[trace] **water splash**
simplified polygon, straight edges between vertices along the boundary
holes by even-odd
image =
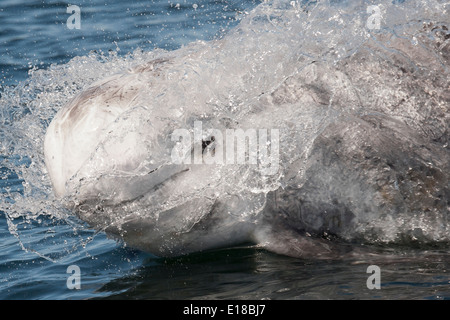
[[[212,111],[208,119],[227,119],[238,123],[251,118],[254,126],[266,127],[268,118],[274,127],[294,126],[299,142],[284,136],[282,144],[290,147],[281,155],[285,170],[293,164],[298,165],[295,172],[287,172],[262,182],[247,167],[237,174],[236,168],[224,167],[208,191],[242,194],[242,198],[255,200],[241,213],[243,220],[258,215],[266,202],[267,193],[288,183],[291,175],[305,176],[308,166],[307,160],[313,149],[312,144],[325,127],[346,113],[361,114],[380,112],[401,118],[411,126],[424,131],[448,149],[448,97],[443,89],[448,85],[449,68],[448,2],[426,1],[386,2],[374,3],[380,10],[380,30],[371,30],[366,27],[368,3],[361,1],[344,2],[328,1],[309,2],[301,5],[287,1],[264,2],[243,19],[239,26],[219,41],[194,43],[174,52],[158,50],[143,52],[139,50],[122,57],[114,53],[97,53],[75,58],[65,65],[54,65],[45,70],[31,69],[29,79],[16,86],[2,88],[0,103],[0,132],[2,167],[22,181],[18,190],[2,186],[0,209],[6,215],[10,232],[16,236],[25,250],[38,252],[25,246],[18,227],[18,220],[38,221],[44,215],[55,221],[68,219],[72,214],[55,198],[45,165],[42,146],[46,129],[56,113],[77,94],[95,82],[112,75],[145,66],[149,61],[171,59],[171,69],[161,70],[161,79],[142,96],[142,102],[155,101],[147,111],[162,105],[174,107],[166,112],[183,112],[190,108],[191,122],[197,117],[206,117],[205,106]],[[440,241],[448,241],[447,217],[445,213],[440,216],[385,216],[381,219],[367,222],[362,219],[359,230],[350,232],[349,237],[375,231],[375,241],[386,242],[395,241],[400,233],[411,233],[413,238],[424,238]],[[205,189],[186,194],[174,194],[157,212],[163,212],[187,197],[193,199]],[[413,95],[410,87],[400,85],[405,81],[427,83],[421,95]],[[187,232],[201,217],[185,217],[185,226],[177,232]],[[334,67],[341,67],[351,63],[352,75],[329,71]],[[299,108],[298,101],[291,100],[302,89],[308,91]],[[127,116],[142,120],[142,112],[136,107]],[[402,90],[392,89],[385,83],[393,78]],[[412,58],[406,50],[422,46],[417,55]],[[290,79],[298,79],[299,75],[303,82],[289,84]],[[282,103],[287,113],[275,112]],[[128,204],[124,212],[134,212],[135,208]],[[165,129],[161,136],[175,129],[173,125]],[[166,96],[160,92],[171,92],[176,94]],[[298,187],[306,182],[298,179]],[[319,112],[315,105],[324,106]],[[243,178],[227,180],[231,176]],[[304,151],[300,154],[294,154],[299,149]],[[378,71],[386,67],[383,75]],[[120,224],[127,220],[121,216]],[[296,127],[296,121],[304,124]],[[389,69],[390,64],[398,68]]]
[[[136,63],[142,63],[161,54],[158,50],[147,54],[137,50],[133,53],[120,58],[116,52],[102,53],[92,53],[87,56],[74,58],[69,63],[62,65],[53,65],[49,68],[44,70],[31,69],[29,73],[29,79],[20,83],[16,86],[2,88],[0,103],[0,117],[1,157],[2,175],[0,211],[5,214],[10,232],[18,239],[19,244],[25,251],[32,252],[51,261],[55,261],[50,254],[43,254],[25,245],[20,235],[24,230],[23,225],[32,230],[34,222],[50,219],[56,229],[61,221],[74,226],[73,218],[70,212],[55,198],[44,162],[43,141],[47,127],[58,110],[77,93],[88,86],[93,82],[114,73],[126,70]],[[80,238],[74,247],[87,245],[86,239]],[[78,228],[83,228],[82,224],[78,222]],[[77,227],[73,227],[76,235]],[[7,185],[13,183],[12,187]]]

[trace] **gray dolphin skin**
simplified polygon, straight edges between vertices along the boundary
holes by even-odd
[[[172,52],[163,52],[159,58],[97,82],[81,92],[57,113],[48,129],[45,140],[45,160],[56,195],[84,221],[133,247],[164,257],[175,256],[249,243],[276,253],[301,258],[338,258],[347,253],[347,244],[406,243],[411,241],[450,242],[448,223],[450,208],[450,112],[450,44],[449,21],[400,14],[404,11],[412,12],[415,4],[383,4],[383,26],[378,30],[368,29],[363,23],[367,17],[366,6],[361,2],[351,7],[315,6],[300,8],[282,2],[262,3],[222,39],[195,43]],[[238,161],[233,143],[242,136],[247,152],[244,161]],[[354,14],[356,19],[340,24],[335,12]],[[309,18],[321,14],[324,22],[320,26],[308,24]],[[252,142],[258,144],[256,161],[250,162]],[[269,156],[269,163],[262,160],[265,151]],[[236,135],[231,141],[226,139],[230,132]],[[201,124],[202,133],[195,132]]]

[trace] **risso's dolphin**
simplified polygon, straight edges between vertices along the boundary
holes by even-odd
[[[57,196],[93,227],[125,241],[128,245],[162,256],[174,256],[250,242],[274,252],[296,257],[338,257],[341,252],[337,243],[361,242],[448,241],[450,153],[449,145],[450,63],[450,39],[446,23],[404,20],[376,32],[352,20],[334,30],[336,9],[317,6],[304,11],[293,8],[276,8],[264,2],[223,39],[196,43],[175,51],[161,54],[157,59],[95,83],[80,93],[56,114],[45,137],[46,164]],[[366,13],[365,7],[346,9],[353,14]],[[325,22],[313,23],[318,16]]]

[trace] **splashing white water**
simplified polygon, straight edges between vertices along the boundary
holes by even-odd
[[[315,140],[329,124],[339,120],[342,114],[364,114],[368,112],[381,112],[404,119],[413,127],[432,132],[434,139],[443,138],[448,127],[448,98],[443,97],[449,74],[448,56],[442,56],[448,51],[449,41],[442,26],[448,25],[448,2],[430,1],[385,2],[375,3],[380,11],[380,30],[367,29],[369,3],[359,1],[345,2],[321,1],[304,6],[288,1],[265,2],[254,10],[223,39],[206,43],[197,42],[173,52],[160,51],[144,52],[138,50],[126,56],[95,54],[75,58],[66,64],[51,67],[47,70],[32,70],[28,80],[15,87],[4,87],[0,101],[0,137],[3,166],[23,179],[23,191],[5,190],[1,194],[0,211],[6,212],[10,232],[20,237],[13,220],[24,218],[34,220],[44,215],[57,219],[67,219],[71,214],[53,194],[52,187],[44,162],[43,145],[47,127],[57,112],[75,96],[98,80],[131,70],[137,74],[153,60],[168,61],[169,68],[162,68],[133,107],[115,121],[118,128],[122,120],[134,123],[124,131],[116,131],[110,140],[133,133],[143,136],[139,124],[151,119],[155,112],[163,119],[176,119],[181,114],[187,128],[198,118],[209,122],[211,127],[223,125],[224,121],[246,124],[255,128],[283,128],[280,144],[284,146],[280,161],[282,169],[278,175],[263,179],[249,167],[222,166],[209,171],[211,184],[205,189],[178,192],[175,188],[163,203],[154,196],[155,207],[137,209],[132,203],[123,206],[118,225],[127,220],[127,214],[151,216],[162,221],[160,214],[184,202],[194,201],[201,195],[214,198],[216,194],[229,194],[227,201],[239,209],[239,219],[253,221],[265,205],[267,193],[287,184],[294,174],[299,187],[306,182],[302,179],[309,165],[307,160]],[[348,239],[378,229],[374,240],[382,242],[395,241],[403,229],[427,233],[426,238],[438,241],[448,241],[447,212],[429,217],[417,216],[383,216],[378,220],[367,221],[371,216],[362,216],[357,229],[347,234]],[[195,215],[181,217],[182,223],[173,227],[180,233],[189,231],[211,208],[211,204],[205,200]],[[171,146],[167,138],[180,124],[170,121],[154,129],[159,133],[161,149],[167,151]],[[437,99],[427,102],[426,96],[414,95],[414,85],[429,80],[423,91]],[[415,84],[408,76],[398,78],[397,70],[418,70]],[[353,75],[330,70],[350,63]],[[413,59],[403,50],[424,46]],[[136,147],[149,148],[148,139],[141,139]],[[435,26],[434,32],[423,32],[424,27]],[[383,70],[391,62],[397,69]],[[411,88],[403,85],[401,81],[411,81]],[[308,93],[298,99],[300,89]],[[442,42],[437,35],[438,31],[444,34]],[[395,79],[392,87],[385,82]],[[141,169],[145,171],[149,168],[143,163]]]

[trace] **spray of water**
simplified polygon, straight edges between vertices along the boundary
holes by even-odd
[[[126,132],[118,131],[102,143],[104,147],[112,140],[130,133],[141,134],[139,124],[155,112],[169,119],[182,114],[186,127],[192,127],[195,120],[202,119],[217,128],[224,123],[249,123],[255,128],[281,128],[281,173],[264,179],[249,167],[224,166],[214,171],[212,183],[208,188],[181,193],[174,190],[169,198],[151,208],[137,208],[131,204],[124,205],[121,212],[145,215],[164,220],[159,214],[186,201],[194,201],[201,195],[230,194],[228,202],[240,210],[229,214],[238,215],[244,220],[253,220],[265,207],[268,193],[291,183],[294,176],[298,188],[305,185],[311,165],[307,160],[314,151],[314,142],[328,125],[342,119],[342,115],[364,115],[380,112],[400,119],[441,145],[448,157],[449,98],[448,93],[449,64],[448,5],[445,1],[429,0],[425,1],[387,2],[371,3],[360,1],[343,2],[325,1],[302,3],[295,1],[266,1],[246,16],[237,27],[221,40],[209,42],[197,42],[173,52],[158,50],[143,52],[138,50],[123,57],[113,54],[94,53],[73,59],[67,64],[52,66],[45,70],[31,69],[29,79],[13,87],[2,88],[0,103],[0,128],[2,179],[7,182],[17,179],[12,187],[5,183],[0,194],[0,211],[5,214],[10,232],[18,238],[22,248],[52,259],[51,255],[27,246],[21,233],[48,218],[57,227],[59,221],[66,221],[75,234],[81,225],[73,221],[73,213],[55,196],[44,161],[43,148],[45,133],[55,114],[78,94],[96,82],[115,74],[126,73],[138,74],[160,60],[168,66],[151,75],[150,84],[135,102],[134,106],[116,119],[117,127],[122,121],[137,120]],[[426,215],[397,215],[382,214],[373,220],[373,214],[364,214],[340,235],[349,239],[362,236],[366,240],[382,242],[396,241],[403,231],[415,237],[439,241],[449,241],[446,209]],[[188,232],[210,209],[206,201],[196,215],[181,218],[182,223],[176,226],[177,232]],[[169,136],[180,125],[169,121],[163,126],[154,128],[159,132],[161,149],[173,148]],[[92,238],[77,237],[72,247],[83,245]],[[119,225],[127,220],[127,214],[122,214],[120,219],[108,222]],[[329,194],[337,194],[338,186],[330,186]],[[353,190],[354,195],[361,197],[367,196],[360,190]],[[149,169],[150,163],[139,166],[143,170]],[[143,138],[141,147],[149,146]]]

